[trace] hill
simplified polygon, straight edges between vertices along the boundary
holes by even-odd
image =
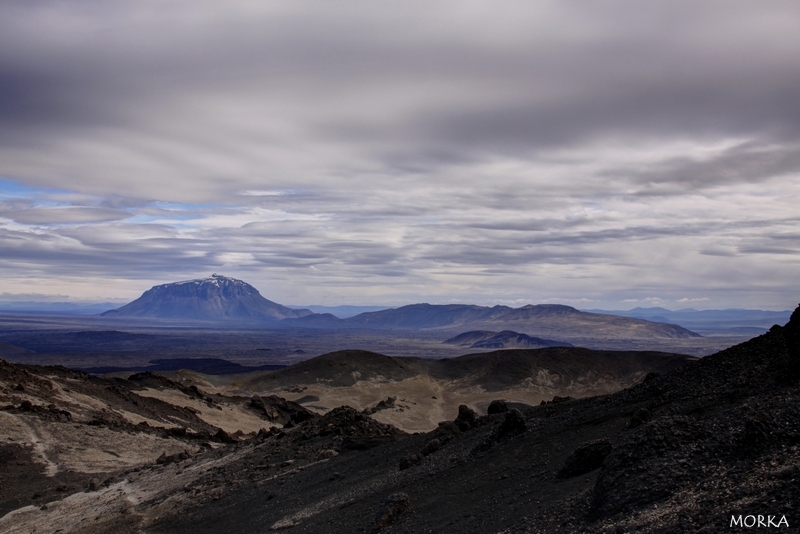
[[[560,341],[550,340],[530,336],[512,331],[507,330],[502,332],[482,331],[472,331],[457,335],[444,341],[443,343],[473,348],[511,349],[516,348],[540,348],[556,346],[573,346],[569,343]]]
[[[294,310],[266,299],[252,286],[240,280],[214,274],[208,278],[184,281],[154,286],[139,298],[124,306],[101,314],[105,317],[132,317],[199,320],[209,321],[232,320],[266,320],[273,321],[290,318],[299,318],[314,313],[309,310]]]

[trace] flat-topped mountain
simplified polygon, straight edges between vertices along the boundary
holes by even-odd
[[[242,281],[216,274],[206,278],[158,285],[145,292],[141,297],[126,305],[102,314],[107,317],[131,317],[206,320],[216,321],[233,319],[246,320],[278,320],[290,318],[299,318],[314,313],[309,310],[294,310],[264,298],[256,288]]]
[[[393,309],[365,313],[340,321],[344,325],[368,328],[401,329],[451,329],[455,328],[479,330],[513,330],[534,336],[549,337],[560,339],[595,338],[653,339],[678,339],[701,336],[678,325],[658,323],[636,318],[584,312],[569,306],[551,304],[529,305],[518,308],[503,306],[486,307],[474,305],[446,305],[414,304]]]

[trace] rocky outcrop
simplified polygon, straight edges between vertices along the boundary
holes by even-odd
[[[274,395],[263,397],[254,394],[248,404],[248,406],[262,414],[265,419],[275,424],[285,425],[289,423],[297,424],[317,416],[317,415],[299,404]]]
[[[593,441],[584,444],[577,448],[568,458],[558,473],[559,477],[566,478],[581,475],[592,471],[601,467],[605,458],[610,454],[613,448],[611,441],[607,438]]]
[[[376,514],[374,530],[380,530],[389,525],[403,514],[409,511],[411,507],[408,495],[401,492],[390,495],[384,502]]]

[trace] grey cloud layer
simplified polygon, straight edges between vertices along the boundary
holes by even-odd
[[[780,306],[800,254],[792,240],[800,193],[800,31],[800,4],[794,1],[673,3],[669,2],[512,2],[499,7],[477,2],[332,3],[210,2],[42,2],[7,2],[0,6],[0,178],[40,189],[23,198],[0,198],[0,272],[10,281],[24,268],[26,284],[84,274],[111,280],[119,277],[157,282],[224,269],[286,293],[266,296],[288,302],[346,299],[363,303],[431,299],[644,299],[657,289],[664,299],[704,298],[721,283],[732,291],[725,305],[737,305],[751,279],[768,279],[760,305]]]

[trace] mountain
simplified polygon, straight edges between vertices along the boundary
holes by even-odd
[[[528,305],[516,309],[504,306],[485,307],[474,305],[444,305],[414,304],[398,308],[360,314],[342,321],[344,325],[357,326],[365,328],[400,329],[416,329],[451,328],[482,330],[513,330],[537,337],[574,338],[674,339],[700,337],[698,334],[677,325],[658,323],[641,319],[583,312],[569,306],[548,304]]]
[[[644,319],[655,322],[678,324],[684,327],[700,333],[733,334],[743,334],[756,335],[766,332],[773,324],[783,324],[787,322],[791,314],[791,310],[777,311],[750,309],[725,309],[699,310],[688,308],[673,311],[662,307],[652,307],[648,308],[638,307],[628,310],[584,310],[588,312],[623,316]]]
[[[145,292],[141,297],[122,307],[100,314],[106,317],[130,317],[205,320],[209,321],[232,320],[280,320],[290,318],[296,319],[314,313],[309,310],[294,310],[266,299],[252,286],[240,280],[214,274],[207,278],[158,285]]]
[[[471,331],[455,336],[444,341],[443,343],[474,348],[512,349],[525,348],[539,348],[559,346],[563,346],[568,347],[573,345],[565,342],[545,339],[534,337],[508,330],[500,332],[486,331]]]

